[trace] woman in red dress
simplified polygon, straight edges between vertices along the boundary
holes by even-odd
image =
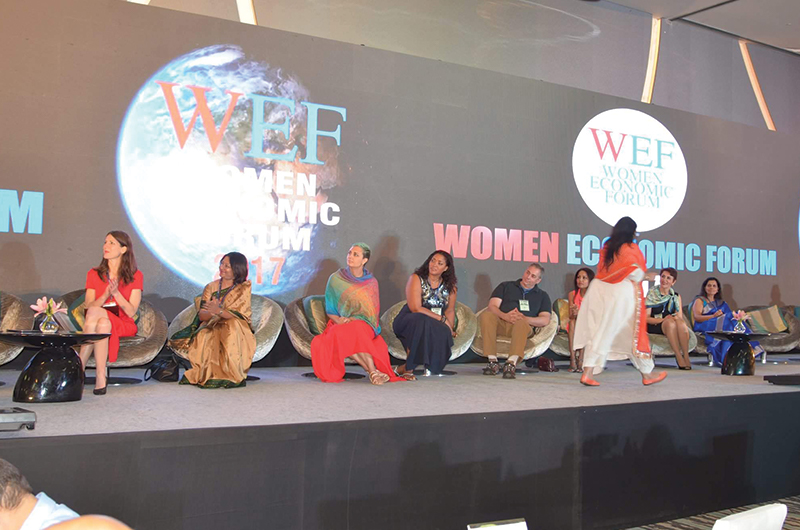
[[[403,381],[404,379],[395,375],[390,364],[388,348],[380,333],[380,318],[378,282],[365,267],[370,257],[370,249],[365,243],[357,243],[350,248],[347,257],[347,266],[332,274],[327,282],[325,298],[328,323],[323,333],[315,337],[311,343],[312,366],[317,377],[323,382],[341,382],[345,373],[344,360],[351,357],[368,373],[370,382],[374,385],[381,385],[389,381]]]
[[[143,275],[137,268],[130,237],[123,231],[112,231],[107,234],[103,247],[103,258],[100,265],[87,273],[85,300],[85,321],[83,329],[85,333],[111,333],[109,338],[83,345],[80,350],[80,356],[84,369],[90,357],[94,353],[96,364],[96,384],[93,393],[97,395],[105,395],[107,386],[106,361],[116,361],[120,337],[134,336],[137,332],[137,326],[134,319],[141,301],[143,286]]]

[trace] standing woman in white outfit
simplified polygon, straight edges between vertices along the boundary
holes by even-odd
[[[644,298],[641,282],[647,277],[651,280],[654,274],[647,276],[645,259],[640,249],[633,241],[636,231],[636,222],[629,217],[622,217],[614,227],[610,237],[601,250],[597,274],[588,289],[578,314],[575,328],[574,349],[584,348],[584,372],[580,381],[587,386],[600,386],[593,376],[602,372],[608,360],[630,359],[635,367],[641,372],[643,385],[650,385],[661,381],[668,375],[663,371],[654,375],[654,363],[647,334]]]

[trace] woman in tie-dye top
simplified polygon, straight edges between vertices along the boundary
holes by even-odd
[[[312,340],[311,347],[312,364],[317,377],[324,382],[340,382],[345,372],[344,362],[349,356],[367,371],[371,383],[377,385],[403,379],[394,375],[389,360],[388,347],[380,334],[379,313],[380,315],[378,282],[365,267],[370,257],[370,249],[365,243],[357,243],[350,248],[347,257],[347,265],[330,276],[326,287],[325,300],[328,323],[323,333]]]

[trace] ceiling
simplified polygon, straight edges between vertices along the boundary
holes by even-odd
[[[682,20],[708,27],[745,39],[800,54],[800,0],[606,0],[611,3],[645,12],[666,20]],[[130,2],[147,4],[212,16],[255,23],[255,0],[126,0]],[[314,1],[305,0],[307,4],[314,4]],[[341,4],[348,0],[339,0]],[[326,0],[333,4],[333,0]]]
[[[646,12],[665,19],[676,20],[684,20],[719,30],[753,41],[794,52],[800,54],[800,0],[610,0],[614,3]]]

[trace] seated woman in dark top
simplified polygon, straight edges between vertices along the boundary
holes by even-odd
[[[408,354],[407,361],[396,369],[397,374],[407,379],[414,379],[413,370],[422,364],[434,374],[440,374],[450,358],[455,326],[455,309],[457,294],[457,282],[452,256],[444,251],[435,251],[409,278],[406,288],[407,303],[394,320],[393,330],[402,343]]]
[[[666,336],[675,355],[678,366],[682,370],[691,370],[688,345],[691,331],[683,318],[681,296],[673,289],[678,273],[674,268],[668,267],[661,270],[659,286],[654,285],[648,292],[646,301],[647,313],[647,332],[653,334],[661,334]]]

